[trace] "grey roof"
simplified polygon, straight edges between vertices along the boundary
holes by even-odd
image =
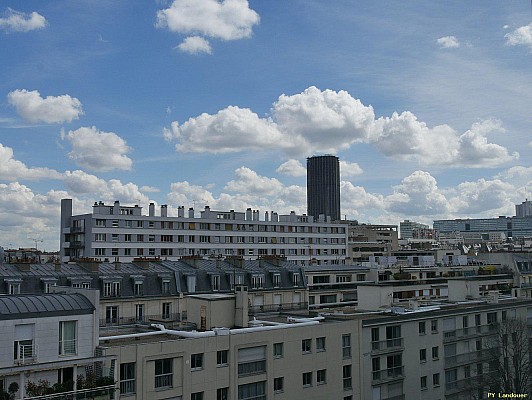
[[[91,314],[95,309],[92,303],[84,296],[80,294],[42,294],[38,295],[6,295],[0,296],[0,320],[57,316]]]

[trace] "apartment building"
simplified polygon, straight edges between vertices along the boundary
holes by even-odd
[[[356,221],[344,221],[348,227],[348,237],[347,258],[352,263],[368,262],[370,256],[386,256],[399,249],[398,242],[398,234],[396,225],[388,225],[360,224]]]
[[[117,357],[99,354],[95,350],[98,346],[99,337],[97,308],[98,304],[97,291],[91,291],[84,294],[72,293],[29,295],[4,295],[0,297],[0,390],[7,392],[11,389],[15,399],[23,399],[43,394],[47,387],[49,391],[60,390],[71,395],[88,396],[100,393],[102,399],[109,399],[114,389],[114,377],[109,378]]]
[[[322,264],[344,264],[346,256],[347,230],[344,224],[330,222],[330,217],[315,218],[311,216],[291,214],[282,216],[274,212],[266,212],[263,219],[259,220],[259,211],[249,209],[245,212],[226,211],[212,211],[207,205],[198,218],[191,207],[186,217],[184,207],[178,207],[178,217],[169,217],[167,205],[161,206],[159,215],[155,216],[155,205],[150,203],[148,215],[142,215],[142,207],[123,206],[117,201],[112,206],[100,202],[94,204],[92,214],[72,215],[72,199],[63,199],[61,203],[61,227],[60,252],[62,262],[87,258],[103,260],[130,262],[139,257],[146,257],[176,260],[184,256],[235,256],[251,259],[267,256],[281,256],[300,264],[312,262]]]

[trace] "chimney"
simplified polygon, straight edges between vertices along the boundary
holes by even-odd
[[[61,270],[61,265],[62,265],[60,261],[58,260],[57,259],[54,263],[54,266],[55,272],[59,272],[60,274]]]
[[[192,207],[190,207],[188,211],[188,218],[194,218],[194,208]]]
[[[151,217],[155,216],[155,205],[154,203],[150,203],[149,206],[149,216]]]
[[[264,218],[265,222],[268,222],[269,220],[269,215],[268,211],[265,212],[265,216]]]
[[[249,299],[247,286],[240,286],[240,285],[235,288],[236,295],[235,314],[235,326],[244,328],[248,327],[249,320],[248,311],[249,304],[248,303]]]
[[[178,217],[184,217],[184,206],[179,206],[178,209]]]
[[[114,203],[113,208],[113,213],[114,215],[118,215],[120,212],[120,203],[117,199]]]
[[[160,213],[161,217],[166,217],[168,216],[167,211],[167,205],[161,205],[160,209]]]
[[[252,212],[251,208],[247,208],[245,216],[245,218],[247,221],[251,221],[252,219]]]

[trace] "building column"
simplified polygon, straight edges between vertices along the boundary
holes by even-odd
[[[23,399],[24,399],[25,395],[25,373],[23,372],[21,372],[19,376],[19,392],[18,392],[20,397],[18,398]]]

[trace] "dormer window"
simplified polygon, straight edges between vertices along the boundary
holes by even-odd
[[[292,276],[292,280],[293,286],[299,286],[299,273],[293,273]]]
[[[143,296],[143,282],[141,281],[135,281],[134,286],[134,295],[137,296]]]
[[[20,294],[20,283],[9,283],[8,286],[8,290],[10,295],[19,294]]]
[[[218,291],[220,288],[220,276],[218,275],[212,275],[211,280],[212,290],[214,291]]]
[[[162,293],[165,294],[169,294],[170,292],[170,280],[166,279],[162,281]]]
[[[252,275],[252,288],[257,289],[263,288],[263,283],[264,279],[263,275]]]
[[[103,297],[119,297],[120,295],[120,282],[104,282],[103,287]]]
[[[280,287],[281,283],[281,275],[279,273],[275,273],[272,278],[273,282],[273,287],[276,288]]]

